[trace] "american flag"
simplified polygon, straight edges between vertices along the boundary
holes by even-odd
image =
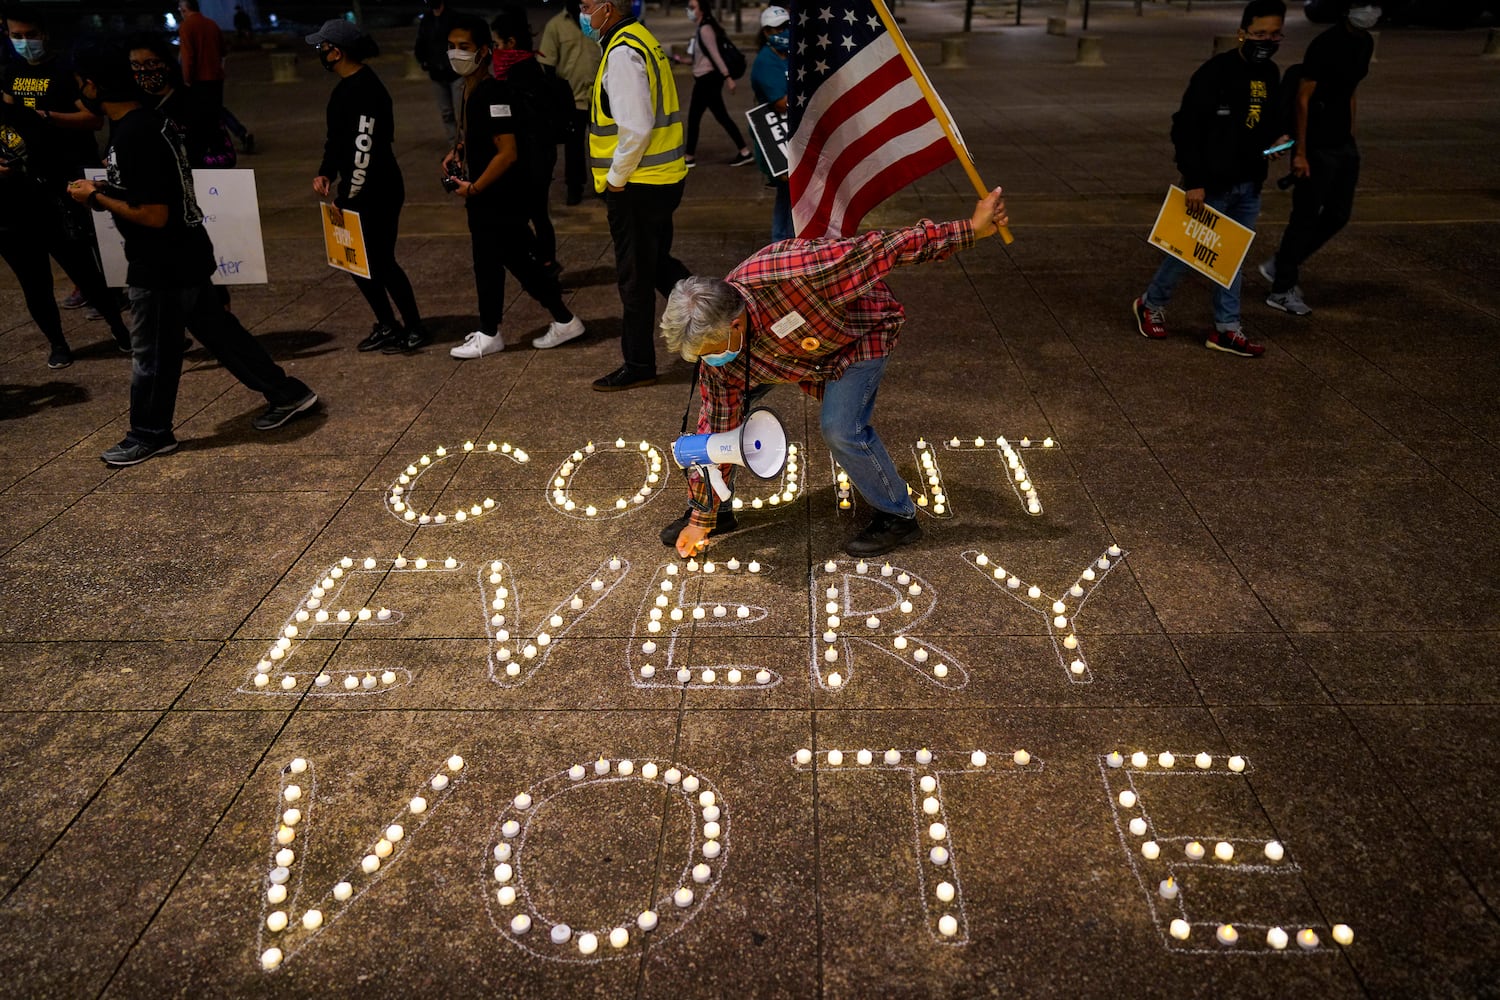
[[[955,151],[901,52],[907,43],[887,30],[874,5],[881,0],[806,0],[795,7],[790,73],[790,189],[795,230],[802,238],[853,234],[867,211],[909,183],[956,158]]]

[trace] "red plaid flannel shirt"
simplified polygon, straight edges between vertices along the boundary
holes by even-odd
[[[786,241],[774,244],[748,259],[725,278],[746,300],[748,367],[744,355],[719,368],[699,363],[701,409],[696,433],[718,433],[739,424],[745,391],[757,385],[795,383],[807,394],[821,400],[824,382],[838,379],[851,364],[888,355],[894,348],[906,314],[883,279],[894,267],[944,259],[974,243],[972,224],[967,220],[939,224],[926,220],[905,229],[868,232],[851,238]],[[692,503],[691,524],[710,529],[716,524],[718,499],[703,476],[694,471],[688,479]],[[735,466],[720,467],[732,488]]]

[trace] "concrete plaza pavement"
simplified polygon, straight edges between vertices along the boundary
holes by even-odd
[[[190,354],[177,411],[181,452],[121,471],[98,460],[126,429],[128,369],[100,325],[66,314],[78,363],[53,373],[8,272],[0,280],[3,626],[0,981],[12,996],[506,995],[533,996],[1495,996],[1500,979],[1499,744],[1500,607],[1500,290],[1500,87],[1477,32],[1385,31],[1359,106],[1365,163],[1355,222],[1304,269],[1309,319],[1269,311],[1258,276],[1245,281],[1245,327],[1269,349],[1255,362],[1204,350],[1206,285],[1185,283],[1161,343],[1139,337],[1128,311],[1159,259],[1143,239],[1173,173],[1165,131],[1188,75],[1237,17],[1235,5],[1093,5],[1107,65],[1073,66],[1074,39],[1044,34],[1045,5],[1028,3],[1022,28],[980,17],[962,70],[934,68],[962,7],[913,3],[899,9],[988,182],[1005,186],[1016,238],[891,278],[910,318],[882,390],[876,425],[912,481],[929,453],[946,499],[923,512],[924,541],[862,568],[840,551],[866,511],[840,511],[815,407],[787,388],[769,396],[800,449],[792,500],[759,483],[741,530],[712,546],[713,573],[679,564],[655,535],[683,507],[668,459],[655,485],[641,441],[664,455],[677,429],[690,372],[662,354],[660,386],[604,397],[587,384],[618,362],[618,306],[602,206],[555,209],[570,300],[591,334],[552,352],[530,348],[546,317],[511,284],[505,353],[460,364],[446,354],[474,324],[464,217],[435,183],[442,136],[426,83],[403,79],[403,33],[384,36],[408,193],[400,252],[440,342],[410,358],[355,353],[371,317],[348,278],[324,268],[311,188],[329,79],[306,57],[297,84],[272,85],[265,53],[233,56],[228,102],[252,127],[270,284],[234,289],[235,312],[324,401],[315,415],[264,435],[248,427],[260,404],[200,350]],[[677,254],[696,271],[722,273],[764,241],[772,197],[710,120],[678,221]],[[962,171],[949,166],[882,205],[870,225],[967,216],[975,198]],[[1279,239],[1289,199],[1270,187],[1251,262]],[[1006,436],[1044,508],[1029,516],[994,441]],[[1290,65],[1317,29],[1294,14],[1279,64]],[[688,34],[677,13],[659,23],[668,43]],[[447,518],[412,526],[394,503]],[[550,501],[560,475],[577,509]],[[843,620],[828,644],[828,602]]]

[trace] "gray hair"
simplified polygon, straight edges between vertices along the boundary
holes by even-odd
[[[661,331],[668,349],[678,353],[685,361],[696,362],[705,343],[725,336],[730,325],[745,309],[745,304],[737,289],[722,279],[691,275],[677,282],[669,296],[661,322]]]

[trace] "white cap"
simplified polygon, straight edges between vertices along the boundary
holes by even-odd
[[[769,27],[774,28],[787,24],[791,18],[790,13],[784,7],[772,5],[765,8],[762,12],[760,18],[760,23],[763,28]]]

